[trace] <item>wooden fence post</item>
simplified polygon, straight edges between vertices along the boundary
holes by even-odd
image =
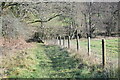
[[[76,38],[77,46],[77,52],[79,49],[79,39],[77,34]]]
[[[102,59],[103,69],[105,67],[106,63],[106,46],[105,39],[102,39]]]
[[[88,57],[91,53],[91,49],[90,44],[90,37],[88,37]]]
[[[70,48],[70,36],[68,36],[68,48]]]
[[[59,42],[61,46],[61,36],[59,36]]]
[[[56,45],[56,38],[54,38],[54,45]]]
[[[56,37],[57,38],[56,43],[58,46],[59,44],[59,39],[60,38]]]
[[[63,46],[65,46],[65,37],[63,37]]]

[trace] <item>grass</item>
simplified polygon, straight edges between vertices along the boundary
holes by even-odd
[[[64,77],[72,77],[74,73],[71,73],[77,69],[76,67],[78,66],[78,61],[77,61],[72,58],[68,56],[68,52],[64,50],[59,47],[55,46],[45,46],[41,44],[38,44],[37,47],[26,52],[29,53],[27,57],[22,61],[20,62],[24,62],[23,63],[15,67],[10,70],[10,74],[9,77],[12,78],[22,78],[20,77],[25,78],[52,78],[61,77],[59,78]]]
[[[112,38],[110,39],[106,39],[106,52],[107,56],[114,58],[118,58],[118,38]],[[93,52],[100,55],[102,54],[102,40],[100,39],[91,39],[91,48],[92,52]],[[79,43],[81,47],[83,47],[87,49],[87,43],[88,45],[87,40],[83,39],[85,40],[80,40],[80,43]],[[77,42],[73,41],[74,44]]]
[[[78,60],[73,57],[68,56],[71,54],[68,51],[57,46],[48,46],[41,44],[37,44],[37,46],[35,48],[27,50],[26,50],[22,53],[26,53],[22,56],[19,56],[22,54],[18,54],[20,55],[16,57],[14,57],[15,62],[14,67],[9,68],[7,72],[6,72],[9,76],[7,77],[12,78],[91,78],[95,77],[99,78],[108,77],[108,73],[105,72],[104,69],[101,68],[100,65],[94,65],[90,66],[85,63],[84,64],[82,60]],[[80,64],[82,65],[79,65]]]

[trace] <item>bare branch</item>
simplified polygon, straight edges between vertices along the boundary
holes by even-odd
[[[54,16],[49,18],[50,19],[44,20],[36,20],[32,22],[29,23],[31,23],[42,22],[47,22],[55,18],[56,17],[60,16],[61,15],[63,14],[58,14]]]

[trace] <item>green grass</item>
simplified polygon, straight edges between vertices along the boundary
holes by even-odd
[[[17,66],[13,68],[12,69],[10,72],[10,76],[8,77],[13,78],[22,78],[20,77],[25,78],[54,78],[59,77],[57,78],[64,77],[71,77],[75,74],[72,72],[77,70],[78,62],[79,61],[72,59],[74,58],[69,57],[68,52],[66,50],[59,48],[61,47],[53,46],[47,46],[40,44],[38,44],[36,48],[32,49],[27,51],[28,55],[21,65]]]
[[[118,38],[112,38],[110,39],[106,39],[106,52],[107,56],[114,58],[118,58]],[[102,53],[102,39],[100,40],[101,39],[95,40],[97,39],[91,39],[91,48],[92,52],[94,52],[101,55]],[[81,47],[83,47],[87,49],[87,46],[88,44],[86,39],[82,40],[80,40],[80,43],[79,43]],[[77,42],[73,41],[74,44]]]
[[[16,66],[14,64],[14,67],[10,68],[7,73],[9,73],[9,78],[83,78],[102,77],[106,77],[107,74],[104,73],[102,68],[98,65],[94,65],[90,66],[82,62],[84,61],[80,60],[76,60],[75,58],[69,56],[70,53],[66,52],[68,51],[57,46],[46,46],[42,44],[37,44],[37,47],[36,47],[32,49],[26,50],[27,54],[22,57],[22,58],[17,56],[15,59],[16,63],[15,62]],[[79,64],[83,64],[79,67],[78,69]]]

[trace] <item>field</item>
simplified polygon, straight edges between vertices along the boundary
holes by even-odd
[[[105,39],[106,41],[106,54],[108,57],[117,58],[118,58],[118,38],[107,38]],[[96,54],[101,55],[102,55],[102,39],[91,39],[91,51]],[[87,46],[88,45],[87,41],[88,43],[87,39],[80,39],[79,45],[82,47],[86,48],[87,50]],[[74,44],[76,43],[75,40],[71,42],[75,43]]]
[[[119,51],[118,40],[118,36],[117,34],[119,30],[118,27],[118,14],[119,10],[117,8],[118,3],[97,3],[91,2],[87,3],[87,2],[83,3],[71,2],[44,2],[24,2],[24,1],[20,3],[16,2],[8,2],[4,1],[6,2],[1,2],[2,12],[1,10],[0,25],[1,23],[0,30],[0,79],[5,78],[26,78],[47,78],[52,80],[54,78],[70,78],[74,79],[79,78],[118,78],[118,70],[120,70],[118,66],[118,55]],[[104,52],[102,52],[102,39],[104,38],[106,44],[104,50],[106,54],[103,56]],[[90,42],[90,53],[88,53],[88,43],[87,36],[91,37]],[[78,37],[82,37],[79,40]],[[65,43],[63,46],[63,41]]]
[[[9,76],[6,77],[13,78],[87,78],[85,77],[90,78],[97,77],[97,78],[101,77],[115,77],[115,75],[113,75],[111,76],[112,72],[111,74],[104,71],[100,65],[90,65],[86,63],[81,59],[76,59],[73,55],[72,57],[72,53],[69,53],[67,50],[57,46],[52,45],[36,44],[36,47],[22,51],[22,53],[19,53],[18,51],[17,55],[15,55],[11,61],[12,62],[17,62],[12,65],[9,62],[9,68],[7,72],[5,73]],[[6,66],[5,64],[4,68]],[[12,67],[13,66],[15,67]]]

